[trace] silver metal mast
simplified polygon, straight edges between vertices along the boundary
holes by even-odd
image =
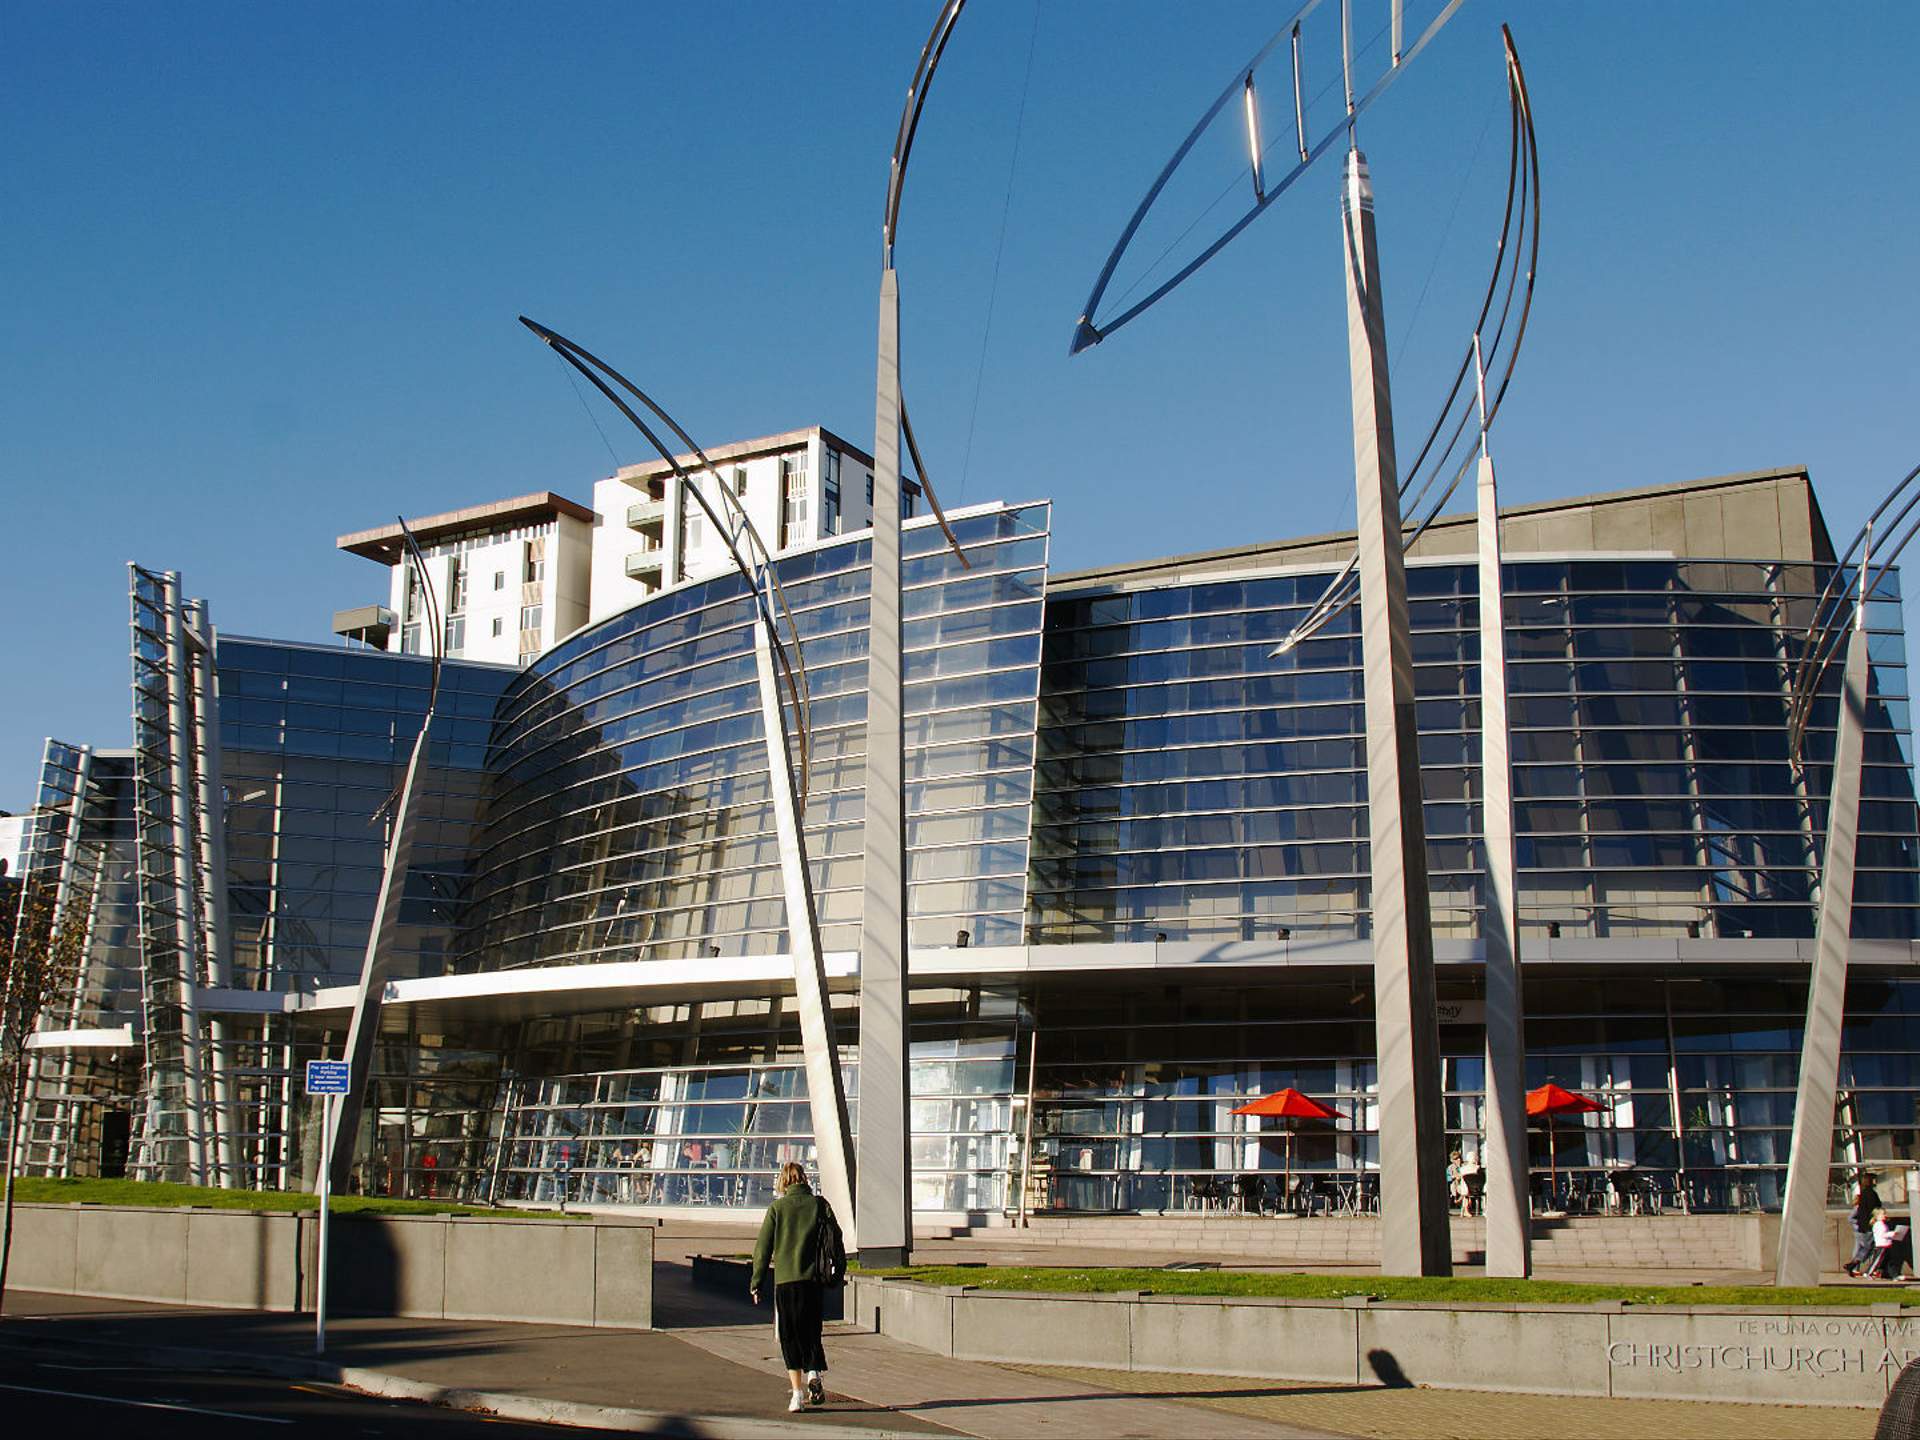
[[[890,264],[883,269],[880,292],[873,483],[864,806],[864,869],[860,959],[860,1116],[857,1159],[856,1242],[861,1262],[868,1266],[907,1264],[912,1239],[908,1073],[908,1004],[902,694],[899,313],[897,274]]]
[[[1865,713],[1869,681],[1868,639],[1865,628],[1867,557],[1863,552],[1860,565],[1862,592],[1847,641],[1837,726],[1813,960],[1776,1265],[1776,1285],[1815,1286],[1830,1260],[1826,1213],[1850,939],[1862,779]]]
[[[1487,1274],[1494,1277],[1527,1278],[1531,1268],[1524,1074],[1523,1010],[1517,906],[1516,852],[1506,659],[1501,543],[1495,471],[1486,440],[1485,373],[1475,335],[1476,389],[1482,428],[1477,487],[1478,592],[1479,596],[1482,802],[1487,881],[1482,921],[1485,986],[1485,1137],[1483,1155]]]
[[[788,942],[792,956],[818,1180],[823,1194],[838,1215],[850,1223],[855,1214],[852,1190],[853,1158],[847,1124],[847,1109],[808,867],[803,820],[796,802],[793,772],[769,625],[756,616],[753,633],[771,793],[787,911]]]
[[[1372,192],[1364,155],[1350,146],[1341,188],[1358,520],[1358,550],[1369,807],[1381,1194],[1380,1231],[1383,1274],[1451,1274],[1436,994],[1401,519]]]

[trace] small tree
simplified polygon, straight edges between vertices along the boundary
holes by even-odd
[[[8,916],[10,934],[0,930],[0,964],[4,964],[3,989],[0,993],[0,1098],[0,1119],[4,1124],[4,1204],[0,1227],[0,1306],[4,1302],[14,1225],[14,1181],[24,1116],[30,1061],[28,1043],[51,1004],[70,997],[79,980],[85,951],[85,905],[68,905],[61,914],[51,880],[31,875],[22,880],[17,909]],[[13,899],[0,891],[0,899]]]

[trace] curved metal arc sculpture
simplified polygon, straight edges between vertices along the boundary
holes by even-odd
[[[603,360],[551,329],[523,315],[519,322],[587,379],[633,424],[674,472],[714,525],[738,571],[746,581],[772,643],[773,654],[795,712],[800,752],[798,790],[803,801],[808,792],[810,745],[809,693],[798,629],[773,562],[773,554],[732,489],[720,480],[716,466],[678,423],[640,388]],[[607,381],[626,391],[667,427],[697,460],[700,473],[711,474],[735,525],[730,525],[673,451]],[[735,538],[743,533],[750,542],[749,554],[743,554]],[[787,630],[787,639],[781,639],[775,609]]]
[[[849,1126],[840,1072],[805,839],[804,806],[807,795],[810,715],[800,636],[769,549],[736,494],[720,479],[711,459],[661,406],[613,367],[547,327],[521,315],[520,322],[584,376],[644,435],[714,524],[753,596],[755,613],[752,628],[771,796],[785,904],[821,1189],[850,1219],[855,1218]],[[675,434],[698,463],[699,471],[713,476],[738,529],[728,525],[676,454],[613,388],[616,384]],[[782,684],[793,707],[800,748],[799,775],[792,773]],[[775,618],[776,607],[789,635],[784,642]]]
[[[1789,714],[1790,752],[1799,763],[1812,710],[1825,674],[1845,642],[1851,627],[1863,617],[1862,604],[1871,598],[1920,528],[1920,466],[1913,468],[1887,494],[1837,561],[1811,612],[1803,640],[1802,654],[1790,687]],[[1876,532],[1891,535],[1878,551],[1873,547]]]
[[[890,174],[883,224],[883,267],[891,268],[906,167],[933,75],[967,0],[944,0],[932,31],[920,54],[899,122],[890,162]]]
[[[432,633],[432,662],[429,699],[426,713],[430,717],[435,710],[442,672],[444,641],[443,620],[427,569],[425,555],[404,517],[397,517],[405,550],[416,571],[427,612],[427,621]]]
[[[1376,101],[1404,66],[1416,57],[1455,13],[1464,0],[1448,0],[1411,46],[1403,52],[1399,45],[1402,8],[1398,0],[1392,5],[1394,38],[1389,69],[1357,99],[1352,95],[1350,58],[1343,56],[1343,71],[1347,78],[1347,103],[1339,122],[1310,146],[1305,137],[1304,100],[1301,90],[1298,38],[1300,24],[1318,9],[1323,0],[1308,0],[1235,74],[1179,146],[1155,179],[1102,266],[1078,320],[1069,353],[1074,355],[1094,346],[1158,302],[1206,264],[1294,184],[1320,156],[1350,130],[1356,118]],[[1140,227],[1170,179],[1220,113],[1238,97],[1248,106],[1255,180],[1253,205],[1217,238],[1163,284],[1113,318],[1102,322],[1094,318],[1115,272]],[[1297,143],[1302,158],[1276,183],[1268,183],[1261,171],[1263,148],[1258,144],[1253,102],[1253,75],[1283,42],[1290,43],[1292,81],[1294,89]],[[1348,28],[1342,23],[1343,42]]]
[[[1404,547],[1409,549],[1427,532],[1481,454],[1511,382],[1528,324],[1537,279],[1540,238],[1540,167],[1533,117],[1524,72],[1509,28],[1502,26],[1510,106],[1510,160],[1504,212],[1488,286],[1456,374],[1432,426],[1398,488],[1408,509],[1426,505],[1420,519],[1405,530]],[[1356,555],[1333,578],[1318,599],[1272,653],[1285,654],[1357,604]],[[1478,446],[1468,450],[1437,494],[1427,498],[1476,416]],[[1489,394],[1488,371],[1500,372]],[[1491,342],[1484,341],[1490,317],[1494,318]]]
[[[906,169],[931,82],[966,0],[944,0],[930,35],[923,46],[907,94],[890,159],[889,181],[883,220],[883,272],[894,269],[894,252]],[[952,528],[936,494],[911,424],[903,392],[899,404],[900,426],[922,490],[952,552],[965,569],[972,565]]]

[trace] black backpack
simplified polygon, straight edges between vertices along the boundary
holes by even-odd
[[[843,1286],[847,1272],[847,1263],[842,1231],[830,1206],[824,1197],[817,1197],[818,1215],[813,1234],[813,1277],[821,1284],[832,1287]]]

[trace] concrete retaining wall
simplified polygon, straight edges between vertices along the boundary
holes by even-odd
[[[1598,1305],[1462,1305],[1166,1296],[1032,1294],[922,1285],[855,1275],[849,1285],[855,1321],[898,1340],[952,1358],[1358,1384],[1415,1385],[1534,1393],[1879,1408],[1901,1367],[1920,1356],[1920,1318],[1903,1316],[1896,1305],[1783,1309]]]
[[[1371,1215],[1286,1219],[1218,1213],[1184,1212],[1158,1216],[1087,1216],[1037,1215],[1027,1228],[981,1227],[971,1237],[982,1245],[1029,1249],[1050,1246],[1087,1250],[1134,1250],[1192,1254],[1213,1259],[1231,1257],[1285,1265],[1378,1265],[1380,1256],[1378,1218]],[[1637,1268],[1772,1271],[1777,1253],[1779,1217],[1774,1214],[1669,1214],[1654,1216],[1606,1216],[1536,1217],[1532,1223],[1532,1256],[1536,1270]],[[1484,1262],[1485,1222],[1481,1218],[1454,1216],[1451,1221],[1452,1257],[1457,1266]],[[1835,1270],[1850,1255],[1854,1242],[1843,1211],[1829,1216]]]
[[[516,1221],[474,1217],[335,1216],[330,1237],[330,1309],[336,1313],[499,1320],[626,1328],[651,1328],[654,1233],[652,1226],[549,1220]],[[317,1214],[127,1207],[18,1205],[10,1282],[22,1289],[208,1307],[293,1311],[312,1308],[319,1228]]]

